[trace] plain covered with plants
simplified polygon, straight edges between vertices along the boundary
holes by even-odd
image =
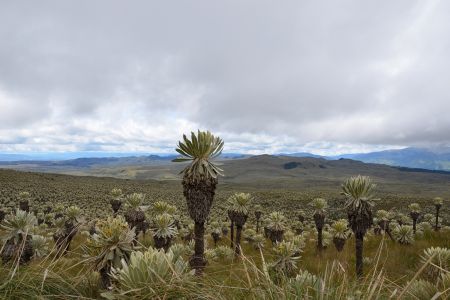
[[[223,299],[368,299],[386,298],[405,299],[446,299],[450,297],[450,231],[445,198],[437,196],[426,200],[410,201],[397,206],[386,205],[380,185],[376,186],[368,176],[355,176],[344,180],[333,196],[315,191],[299,200],[277,199],[274,191],[258,192],[242,186],[225,187],[221,192],[218,178],[224,173],[214,161],[220,154],[224,144],[222,140],[208,132],[199,131],[183,138],[176,149],[182,156],[175,161],[185,163],[181,187],[171,183],[131,182],[100,178],[85,185],[92,190],[70,189],[75,179],[59,190],[46,189],[33,174],[9,172],[8,178],[23,176],[18,186],[2,185],[0,199],[2,204],[0,230],[2,239],[0,285],[0,298],[11,299],[97,299],[176,299],[180,298]],[[67,193],[67,197],[61,199],[58,193]],[[4,179],[1,183],[17,181]],[[43,178],[55,178],[46,174]]]

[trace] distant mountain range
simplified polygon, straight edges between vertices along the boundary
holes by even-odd
[[[39,162],[37,161],[46,162],[50,161],[54,162],[59,161],[77,160],[92,159],[93,162],[97,159],[104,160],[114,160],[117,158],[124,158],[126,159],[147,157],[151,159],[172,159],[178,155],[174,153],[170,154],[162,154],[154,153],[154,154],[134,152],[103,152],[90,151],[86,152],[73,152],[61,153],[57,152],[43,153],[30,153],[24,154],[4,153],[0,153],[0,162],[23,162],[28,161]],[[233,158],[242,158],[251,156],[251,155],[239,153],[224,153],[221,157],[226,159]]]
[[[12,154],[0,154],[0,166],[11,167],[18,169],[30,169],[38,171],[42,169],[52,168],[57,169],[77,169],[98,167],[143,166],[153,166],[170,164],[170,161],[177,155],[147,155],[140,153],[119,153],[97,152],[88,152],[84,153],[71,153],[54,155],[46,154],[34,155]],[[335,156],[322,156],[304,152],[295,153],[279,154],[274,156],[293,157],[306,157],[319,158],[328,160],[349,159],[370,163],[383,164],[393,166],[422,169],[450,171],[450,147],[436,148],[415,148],[411,147],[397,150],[390,150],[368,153],[346,154]],[[221,159],[228,160],[242,159],[252,157],[252,155],[236,153],[223,153]],[[85,157],[75,157],[83,154],[90,155]],[[66,157],[72,157],[76,156],[71,159]]]
[[[41,152],[19,153],[20,154],[12,153],[0,153],[0,161],[54,161],[69,160],[81,158],[103,158],[128,157],[147,156],[151,154],[140,152],[111,152],[89,151],[83,151],[81,152]],[[151,155],[154,155],[164,157],[168,154],[161,154],[155,153]]]
[[[450,170],[450,148],[429,149],[421,148],[404,148],[406,149],[394,150],[390,150],[361,154],[351,154],[338,156],[341,158],[348,158],[370,163],[377,163],[398,166],[413,168],[420,168],[434,170]]]
[[[447,185],[450,180],[450,172],[446,171],[431,170],[389,166],[384,164],[365,163],[360,161],[344,158],[329,160],[324,158],[265,155],[256,155],[251,157],[225,159],[220,162],[225,174],[223,181],[228,183],[257,185],[274,184],[281,185],[287,188],[294,186],[300,181],[304,184],[314,186],[326,182],[332,182],[336,185],[340,184],[347,177],[359,174],[373,177],[377,182],[392,183],[414,183]],[[17,170],[87,176],[109,177],[144,180],[152,179],[159,180],[180,180],[180,172],[187,165],[182,163],[172,163],[168,157],[164,158],[157,156],[146,156],[144,157],[110,158],[94,158],[78,159],[55,162],[31,161],[27,163],[21,162],[11,162],[7,164],[0,165],[0,168],[9,168]]]
[[[366,153],[345,154],[334,156],[322,156],[309,153],[299,153],[283,154],[284,156],[299,157],[307,157],[324,158],[330,160],[334,160],[344,158],[370,163],[384,164],[394,166],[413,168],[450,171],[450,147],[432,148],[418,148],[411,147],[407,148]]]
[[[298,152],[294,153],[282,153],[277,155],[279,156],[296,157],[305,157],[322,158],[328,158],[325,156],[323,156],[310,153],[306,152]]]

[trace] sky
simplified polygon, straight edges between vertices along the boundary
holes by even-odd
[[[212,1],[99,1],[20,1],[0,0],[0,153],[93,151],[171,153],[183,134],[198,129],[211,131],[224,139],[226,152],[265,153],[309,152],[327,155],[372,151],[410,146],[450,145],[450,1],[359,1],[266,1],[262,0]]]

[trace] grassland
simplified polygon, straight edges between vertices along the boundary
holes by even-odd
[[[235,192],[248,192],[255,196],[255,203],[262,206],[265,215],[273,211],[282,211],[290,221],[296,220],[300,209],[307,216],[307,222],[311,222],[312,209],[308,204],[314,197],[323,197],[329,201],[326,223],[346,216],[342,206],[344,200],[340,194],[340,185],[345,177],[359,173],[370,174],[378,185],[377,195],[380,199],[373,210],[389,209],[408,214],[408,204],[415,202],[421,204],[423,213],[435,213],[431,198],[438,196],[450,199],[449,175],[405,172],[378,165],[370,166],[350,161],[337,162],[338,166],[327,165],[323,168],[315,165],[316,161],[296,161],[303,164],[291,169],[284,169],[283,165],[291,161],[268,161],[263,156],[264,163],[251,161],[242,166],[238,160],[228,163],[228,176],[221,181],[218,187],[211,218],[224,220],[226,215],[226,199]],[[406,291],[400,298],[400,295],[413,277],[421,278],[421,259],[424,249],[431,247],[448,247],[450,243],[450,233],[446,231],[436,232],[428,231],[417,237],[413,245],[400,245],[384,236],[369,234],[365,245],[366,277],[361,281],[356,281],[354,273],[354,240],[350,237],[342,252],[337,252],[331,242],[320,255],[316,249],[316,233],[310,225],[300,260],[296,264],[298,270],[307,270],[323,279],[322,292],[312,291],[307,298],[316,299],[383,299],[387,298],[416,299]],[[20,190],[31,192],[31,209],[38,211],[57,204],[80,206],[86,224],[93,219],[106,217],[112,213],[109,203],[111,188],[120,187],[125,193],[140,192],[146,194],[145,204],[149,205],[160,199],[175,205],[186,216],[186,206],[179,179],[168,180],[140,179],[121,179],[110,177],[80,176],[0,170],[0,201],[3,207],[16,207]],[[15,269],[7,265],[0,266],[0,295],[5,299],[100,299],[102,291],[98,282],[98,273],[94,272],[86,254],[87,236],[79,233],[72,243],[68,255],[57,259],[52,254]],[[190,280],[195,285],[183,287],[182,294],[188,298],[213,299],[294,299],[299,296],[284,284],[276,284],[265,277],[264,268],[278,257],[267,239],[262,251],[256,250],[251,243],[243,243],[243,257],[209,262],[203,278]],[[441,213],[443,225],[449,225],[450,215],[448,202],[443,207]],[[147,235],[139,238],[139,246],[143,249],[153,244],[152,238]],[[159,299],[168,299],[172,287],[168,285],[165,289],[161,288]],[[225,235],[218,245],[230,245],[229,237]],[[254,227],[255,219],[252,213],[246,227]],[[169,167],[167,172],[175,177],[177,170]],[[208,244],[211,249],[213,244],[208,234]],[[184,243],[179,236],[175,243]]]
[[[328,200],[330,204],[329,214],[330,218],[346,217],[341,205],[344,199],[340,194],[340,186],[345,178],[357,174],[370,175],[378,186],[377,191],[378,203],[375,209],[395,209],[400,212],[408,213],[408,204],[415,202],[421,204],[425,213],[434,213],[432,199],[438,196],[450,200],[450,175],[406,172],[401,172],[390,167],[379,165],[370,165],[357,162],[356,166],[348,167],[348,164],[355,164],[351,161],[334,169],[330,166],[326,169],[316,167],[300,168],[286,171],[279,162],[270,164],[250,161],[241,166],[234,166],[241,162],[237,160],[224,167],[227,175],[219,183],[213,208],[213,217],[225,215],[225,201],[234,192],[248,192],[254,195],[256,204],[260,204],[267,213],[276,210],[282,211],[290,218],[295,218],[298,210],[310,210],[308,203],[316,197],[322,197]],[[104,217],[112,212],[109,204],[111,188],[118,187],[126,193],[138,192],[146,195],[145,205],[148,205],[160,199],[176,205],[181,211],[186,212],[186,205],[183,197],[180,179],[172,180],[137,179],[133,180],[108,177],[86,176],[72,176],[68,175],[0,170],[0,184],[1,188],[0,201],[4,205],[17,203],[17,196],[20,191],[29,191],[32,195],[35,208],[40,209],[60,203],[66,206],[77,205],[84,210],[85,216],[90,219],[100,217]],[[450,210],[448,206],[443,206],[442,213],[444,222],[449,222]],[[264,174],[255,177],[252,174]]]

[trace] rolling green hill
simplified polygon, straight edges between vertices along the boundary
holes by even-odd
[[[450,199],[450,173],[433,171],[391,167],[386,165],[364,163],[348,159],[330,160],[319,158],[303,158],[263,155],[247,158],[221,161],[226,176],[220,179],[218,189],[217,200],[219,207],[231,193],[238,191],[252,192],[257,198],[259,203],[269,208],[287,211],[303,207],[314,197],[325,197],[334,201],[341,201],[340,186],[346,178],[358,174],[371,176],[378,187],[378,194],[381,199],[380,207],[395,207],[407,210],[407,203],[418,202],[430,208],[430,199],[437,196]],[[147,166],[93,167],[76,170],[46,169],[47,173],[41,173],[6,170],[0,170],[0,183],[3,200],[13,199],[22,190],[30,191],[43,202],[57,202],[66,201],[80,205],[95,214],[105,214],[105,205],[109,210],[108,197],[109,191],[114,187],[120,187],[126,192],[142,192],[147,194],[150,202],[156,199],[164,199],[183,207],[180,172],[185,165],[176,163],[168,163],[159,165]],[[83,176],[48,174],[48,172],[61,172]],[[444,207],[442,212],[448,215],[448,208]]]
[[[288,199],[287,203],[291,203],[297,199],[307,200],[314,196],[325,196],[339,199],[340,186],[345,179],[351,176],[360,174],[369,176],[378,184],[380,193],[386,199],[416,199],[422,201],[438,196],[450,198],[450,172],[443,172],[393,167],[379,164],[370,164],[348,159],[332,160],[308,157],[303,158],[283,156],[260,155],[247,158],[226,160],[220,162],[226,177],[220,178],[219,191],[219,196],[224,198],[231,192],[239,190],[247,191],[259,194],[261,199],[269,200],[278,199]],[[126,190],[133,191],[137,190],[155,195],[168,195],[169,199],[182,197],[180,186],[181,179],[179,174],[185,165],[178,163],[167,162],[163,164],[141,166],[137,165],[116,167],[94,166],[87,168],[54,168],[48,167],[39,171],[47,173],[60,173],[84,176],[71,176],[24,172],[17,172],[10,170],[0,170],[2,177],[0,183],[3,187],[8,186],[11,191],[11,195],[30,186],[39,191],[42,186],[46,187],[45,195],[49,189],[54,191],[63,189],[62,195],[70,195],[72,189],[75,196],[81,200],[84,194],[90,198],[96,197],[105,198],[109,190],[115,186],[120,186]],[[94,195],[88,192],[94,190]],[[82,194],[76,195],[81,190]],[[22,170],[27,168],[22,166]]]
[[[413,184],[425,186],[431,184],[444,185],[450,183],[450,172],[419,169],[413,169],[370,163],[364,163],[360,161],[348,159],[329,160],[322,158],[260,155],[237,159],[229,159],[220,161],[225,174],[223,181],[236,184],[243,183],[250,185],[258,185],[264,182],[268,182],[272,185],[277,182],[283,185],[295,185],[299,182],[317,184],[321,182],[342,182],[344,178],[358,174],[370,176],[383,183]],[[2,168],[11,168],[16,170],[91,176],[110,177],[125,179],[137,179],[174,180],[179,179],[179,174],[185,165],[178,163],[173,163],[168,159],[163,160],[150,158],[135,160],[124,160],[119,165],[112,163],[103,163],[67,164],[27,164],[3,165]]]

